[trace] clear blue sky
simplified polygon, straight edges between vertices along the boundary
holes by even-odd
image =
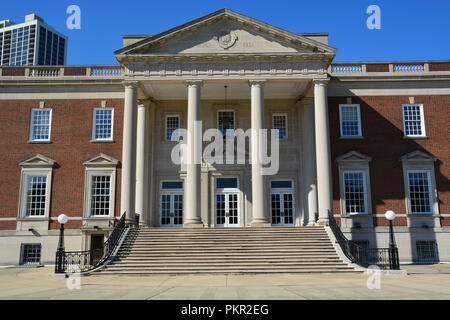
[[[51,1],[37,0],[2,1],[0,16],[0,20],[10,19],[18,23],[23,21],[26,14],[35,13],[43,17],[48,24],[69,37],[68,64],[113,64],[117,63],[112,52],[122,46],[122,34],[156,34],[191,20],[225,7],[293,32],[329,32],[329,44],[338,49],[335,61],[425,60],[450,59],[450,0],[368,0],[348,0],[288,1],[282,0],[272,1],[256,0],[222,1],[215,0],[203,1],[185,0],[151,1],[122,0],[118,1],[91,0]],[[78,5],[81,9],[81,30],[67,30],[66,21],[69,16],[66,12],[67,7],[72,4]],[[369,30],[366,26],[366,21],[369,16],[366,12],[367,6],[374,4],[381,8],[381,30]]]

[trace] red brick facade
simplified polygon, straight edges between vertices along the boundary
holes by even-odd
[[[2,174],[0,174],[0,204],[0,218],[17,218],[18,210],[21,169],[19,162],[37,153],[42,154],[56,161],[53,171],[51,198],[50,217],[56,217],[61,213],[65,213],[70,217],[82,217],[83,213],[85,180],[85,168],[81,162],[99,153],[104,153],[121,161],[123,110],[123,100],[117,99],[107,101],[107,107],[114,107],[114,122],[113,143],[91,143],[93,108],[101,106],[101,100],[45,100],[45,107],[52,108],[51,143],[28,143],[29,137],[31,109],[39,107],[39,101],[29,100],[0,101],[0,161],[2,165]],[[0,230],[15,229],[16,225],[15,221],[0,221]],[[120,188],[116,187],[115,215],[120,215]],[[66,228],[79,228],[82,220],[71,220],[67,223]],[[116,185],[120,187],[121,171],[119,163]],[[59,228],[59,223],[55,221],[50,223],[50,229]]]
[[[449,116],[450,96],[415,96],[414,102],[423,104],[427,139],[405,139],[403,130],[402,105],[410,103],[408,96],[365,96],[361,97],[352,97],[352,103],[360,105],[363,139],[340,139],[339,104],[347,104],[347,97],[329,97],[329,104],[331,148],[333,175],[333,205],[335,213],[340,213],[340,201],[338,167],[335,158],[349,151],[354,150],[371,157],[370,172],[373,214],[382,214],[387,210],[393,210],[398,213],[406,213],[406,208],[402,164],[399,157],[416,150],[421,150],[432,155],[437,158],[435,165],[435,173],[439,204],[439,211],[446,214],[450,213],[450,187],[449,183],[450,171],[448,164],[450,160],[449,127]],[[374,225],[384,225],[387,221],[383,218],[374,218]],[[406,218],[400,218],[395,220],[398,225],[407,225]],[[450,218],[442,218],[441,223],[446,226],[450,226]]]
[[[57,162],[53,171],[50,216],[54,217],[63,212],[70,216],[81,217],[83,212],[85,180],[85,169],[83,161],[101,152],[121,161],[123,111],[123,99],[107,100],[107,106],[114,107],[114,143],[91,143],[93,108],[101,106],[101,100],[83,100],[45,100],[45,106],[53,109],[52,120],[51,143],[28,144],[31,109],[39,107],[39,100],[28,100],[0,101],[0,160],[3,165],[0,177],[0,190],[0,218],[17,218],[18,210],[21,170],[19,162],[39,152]],[[449,133],[449,116],[450,96],[415,96],[415,103],[423,103],[427,139],[404,139],[401,104],[409,103],[408,96],[369,96],[367,97],[352,97],[352,103],[360,104],[363,139],[340,139],[339,104],[347,103],[347,97],[329,97],[329,105],[332,169],[333,167],[333,184],[334,212],[340,213],[340,201],[338,167],[335,158],[349,151],[355,150],[371,157],[370,172],[373,214],[382,214],[389,209],[399,213],[406,213],[402,165],[399,157],[416,150],[422,150],[436,157],[435,171],[440,213],[450,213],[450,188],[449,184],[450,170],[448,166],[450,156]],[[117,170],[115,212],[116,216],[120,215],[120,199],[121,171],[120,164]],[[16,221],[0,221],[0,230],[11,230],[16,228]],[[70,220],[66,228],[80,228],[81,220]],[[374,225],[386,225],[386,219],[374,216]],[[407,226],[406,218],[399,218],[395,220],[396,225]],[[441,219],[442,226],[450,226],[450,217]],[[59,228],[59,224],[55,220],[49,224],[51,229]]]

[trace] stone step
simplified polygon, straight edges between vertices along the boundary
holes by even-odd
[[[140,262],[118,262],[105,268],[143,268],[172,267],[200,268],[209,267],[227,267],[251,266],[266,267],[279,266],[328,266],[339,267],[343,266],[341,261],[293,261],[277,261],[269,262],[271,261],[263,262],[265,261],[257,262],[253,261],[249,262],[232,262],[204,261],[200,261],[192,263],[181,261],[172,261],[166,262],[157,261],[153,262],[148,262],[144,263]]]
[[[288,265],[284,264],[256,265],[198,265],[200,266],[192,265],[182,265],[171,265],[149,266],[136,266],[135,270],[150,270],[148,271],[156,270],[154,271],[161,270],[202,270],[206,271],[217,270],[232,270],[249,269],[253,270],[282,269],[316,269],[320,270],[333,268],[334,269],[353,269],[345,264],[337,264],[323,265],[325,264],[311,265],[306,264],[302,265],[298,264]],[[132,267],[128,265],[109,265],[105,266],[106,270],[130,270]]]
[[[308,256],[300,255],[266,255],[268,256],[260,255],[226,255],[228,256],[220,255],[187,255],[179,254],[177,255],[157,255],[151,256],[147,255],[137,256],[128,256],[120,257],[116,258],[116,261],[143,261],[166,260],[178,260],[180,259],[192,261],[209,260],[233,260],[238,261],[243,260],[245,261],[250,260],[254,261],[259,260],[265,261],[274,260],[319,260],[341,260],[337,255],[306,255]]]
[[[105,274],[124,275],[181,274],[220,274],[265,273],[312,273],[355,272],[354,268],[343,262],[336,252],[324,228],[320,227],[305,228],[265,228],[179,229],[143,228],[139,230],[130,230],[120,249],[116,258],[112,263],[103,268],[101,272]]]
[[[309,274],[332,273],[362,273],[362,271],[357,271],[352,268],[346,269],[336,269],[332,268],[320,269],[278,269],[256,270],[250,270],[246,269],[238,270],[182,270],[183,269],[175,270],[155,270],[133,271],[127,270],[123,271],[115,270],[110,270],[106,269],[101,271],[101,273],[106,275],[121,276],[141,276],[164,275],[190,275],[195,274],[199,275],[218,274],[222,275],[229,274],[270,274],[274,273],[279,274]]]

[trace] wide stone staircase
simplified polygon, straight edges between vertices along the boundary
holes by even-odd
[[[356,272],[354,268],[345,263],[337,254],[324,227],[304,227],[300,228],[238,228],[216,229],[177,229],[145,228],[129,231],[114,261],[98,271],[102,274],[132,275],[157,274],[228,274],[291,273],[317,273]]]

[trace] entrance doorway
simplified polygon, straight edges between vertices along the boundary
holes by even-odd
[[[290,180],[278,180],[274,181],[271,181],[271,220],[272,226],[294,226],[294,193],[293,182]]]
[[[216,181],[215,209],[215,227],[239,227],[239,209],[240,205],[239,200],[239,191],[238,178],[217,178]]]
[[[161,219],[160,222],[162,227],[183,227],[183,199],[184,195],[183,186],[183,182],[179,181],[164,181],[161,183],[160,214]]]

